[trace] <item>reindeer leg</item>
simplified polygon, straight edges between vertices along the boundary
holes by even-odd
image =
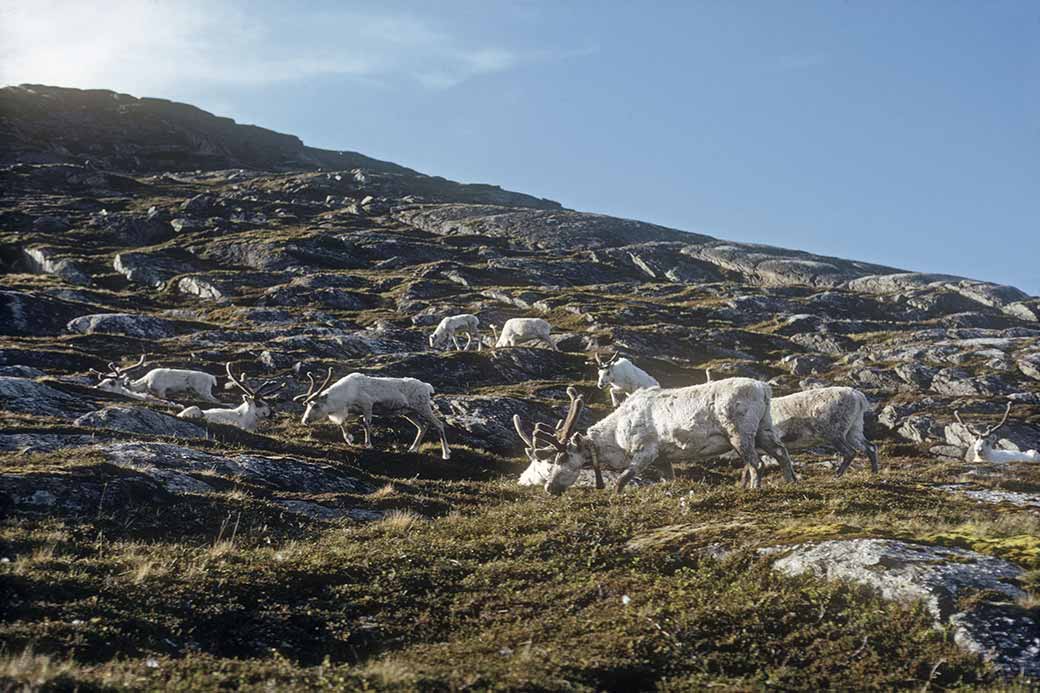
[[[370,449],[374,447],[371,440],[371,432],[372,412],[370,408],[362,412],[362,417],[364,429],[364,445],[366,449]]]
[[[452,334],[451,337],[452,342],[456,350],[456,351],[460,351],[461,347],[459,342],[455,334]]]
[[[624,488],[631,480],[637,476],[648,466],[656,460],[658,453],[658,448],[656,444],[650,444],[640,448],[638,452],[633,454],[628,467],[618,478],[615,483],[615,491],[618,493],[622,492]]]
[[[778,461],[787,482],[793,482],[797,481],[797,476],[794,470],[792,461],[785,446],[780,442],[771,428],[760,428],[756,436],[756,445]]]
[[[346,444],[352,446],[353,444],[353,439],[352,435],[348,432],[346,420],[340,424],[340,428],[342,436]]]
[[[878,451],[876,445],[871,441],[864,439],[864,444],[866,451],[866,453],[870,461],[872,474],[879,474],[879,466]]]
[[[419,447],[424,437],[428,427],[428,425],[424,420],[422,424],[418,423],[413,417],[402,415],[403,418],[417,428],[417,435],[408,450],[410,452],[415,452],[419,450]]]
[[[730,443],[744,462],[745,468],[742,474],[742,487],[747,488],[750,481],[750,488],[755,489],[759,488],[761,483],[761,462],[755,444],[755,437],[750,434],[745,435],[737,431],[730,434]]]
[[[839,478],[843,476],[855,458],[858,451],[855,447],[844,440],[840,440],[833,443],[842,459],[835,473],[835,477]]]
[[[465,351],[469,351],[470,349],[471,344],[472,340],[472,333],[468,332],[465,334],[467,335],[467,339],[466,344],[463,350]]]

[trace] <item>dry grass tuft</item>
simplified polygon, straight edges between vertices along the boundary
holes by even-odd
[[[377,500],[387,499],[396,495],[397,491],[393,483],[388,483],[374,491],[368,496],[370,499]]]
[[[75,668],[70,661],[59,661],[45,655],[36,655],[31,647],[23,650],[19,655],[0,657],[0,689],[16,691],[31,691],[45,689],[59,684],[60,680],[72,674]]]
[[[390,510],[383,519],[374,524],[379,527],[387,531],[395,533],[404,534],[408,533],[415,525],[424,521],[423,517],[411,511],[403,510]]]

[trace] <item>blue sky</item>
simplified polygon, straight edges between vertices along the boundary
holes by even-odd
[[[924,271],[945,272],[1011,284],[1040,295],[1040,2],[942,2],[570,2],[306,3],[303,9],[263,2],[25,2],[2,0],[0,4],[0,81],[104,88],[187,101],[219,114],[298,135],[313,146],[354,150],[457,180],[486,182],[558,200],[567,207],[635,218],[740,241],[761,242]]]

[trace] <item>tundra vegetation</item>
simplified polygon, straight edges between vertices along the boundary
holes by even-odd
[[[0,92],[0,402],[0,689],[526,690],[999,689],[1029,686],[1006,661],[964,647],[956,621],[938,619],[928,599],[895,599],[859,582],[778,571],[774,559],[806,546],[875,538],[966,551],[1010,565],[1007,590],[967,589],[940,600],[942,610],[1000,623],[1037,624],[1040,604],[1040,463],[965,459],[981,433],[993,450],[1040,449],[1040,302],[1011,287],[739,243],[561,208],[559,204],[487,185],[461,185],[357,154],[310,149],[291,136],[235,125],[182,104],[30,85]],[[566,444],[559,432],[586,432],[615,412],[589,359],[615,351],[668,389],[739,377],[770,383],[773,399],[822,386],[852,386],[870,400],[864,433],[877,449],[879,472],[857,463],[837,479],[834,441],[792,451],[798,482],[764,466],[758,490],[740,488],[744,457],[671,458],[672,482],[650,466],[620,494],[577,483],[559,497],[517,483],[538,453],[518,435],[541,423],[540,447]],[[415,426],[371,401],[371,448],[346,444],[336,425],[304,425],[304,400],[320,391],[306,376],[330,371],[376,378],[414,378],[432,386],[431,413],[444,427],[452,458],[435,438],[410,451]],[[142,355],[148,367],[196,371],[221,379],[211,394],[229,409],[260,398],[271,411],[252,429],[176,415],[187,407],[212,408],[202,391],[143,397],[95,386]],[[511,318],[539,318],[552,328],[517,346],[461,350],[430,348],[429,337],[444,317],[477,316],[484,343]]]

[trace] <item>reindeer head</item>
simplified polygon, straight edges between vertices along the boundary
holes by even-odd
[[[137,362],[128,366],[122,367],[113,362],[108,362],[109,373],[103,373],[94,369],[90,369],[89,372],[98,377],[99,381],[95,387],[104,391],[116,393],[119,393],[128,388],[129,380],[128,372],[144,365],[146,355],[142,354]]]
[[[313,374],[309,371],[306,375],[309,381],[309,387],[307,393],[293,397],[294,402],[302,402],[306,408],[301,423],[307,425],[320,420],[329,414],[326,408],[327,393],[324,391],[332,379],[334,369],[330,367],[322,384],[318,386]]]
[[[285,386],[284,382],[281,386],[274,380],[266,380],[255,390],[247,385],[244,377],[240,375],[236,377],[232,369],[231,362],[226,362],[226,371],[230,382],[242,392],[242,399],[244,403],[253,407],[258,418],[268,418],[272,412],[270,400],[266,399],[278,390]]]
[[[613,383],[612,367],[620,357],[620,353],[616,351],[605,360],[602,360],[598,352],[593,352],[594,361],[588,363],[597,367],[598,373],[597,387],[600,389],[606,389]]]
[[[532,461],[551,462],[551,470],[544,489],[555,496],[562,493],[576,481],[582,469],[591,465],[595,471],[597,488],[604,488],[595,450],[585,435],[573,431],[584,403],[582,398],[573,387],[568,387],[567,392],[570,399],[570,404],[566,418],[558,421],[555,430],[551,431],[546,424],[537,423],[530,437],[525,434],[519,415],[513,417],[514,427],[526,446],[525,452]]]
[[[959,410],[954,411],[955,419],[975,437],[975,441],[971,445],[971,455],[975,461],[980,460],[985,461],[992,450],[996,439],[994,434],[1005,425],[1009,417],[1012,404],[1009,400],[1003,416],[999,423],[989,428],[980,430],[963,422],[959,414]]]

